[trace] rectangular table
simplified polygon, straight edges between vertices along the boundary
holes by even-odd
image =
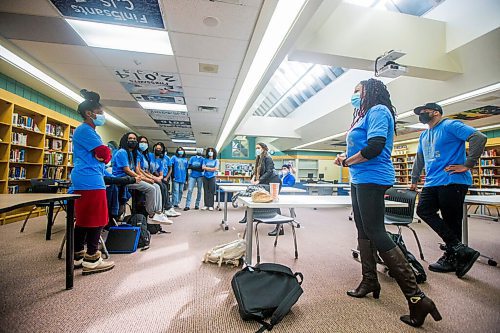
[[[304,184],[304,185],[307,189],[309,194],[311,195],[314,188],[315,189],[323,188],[327,188],[338,189],[343,189],[347,191],[349,191],[351,187],[351,185],[350,184],[346,184],[322,183],[318,184],[314,183],[310,183],[308,184]]]
[[[54,194],[32,193],[25,193],[21,194],[0,194],[0,213],[4,213],[19,208],[44,203],[53,203],[57,201],[67,200],[66,232],[66,237],[67,241],[66,248],[66,289],[69,290],[73,288],[73,277],[74,271],[73,260],[74,252],[73,254],[74,240],[74,200],[80,197],[80,195],[72,194]]]
[[[221,191],[217,191],[217,187],[220,190],[221,185],[222,186],[230,186],[245,187],[245,188],[253,184],[249,183],[226,183],[216,182],[217,204],[216,209],[220,211],[221,210],[220,205],[220,192]]]
[[[245,261],[247,265],[251,265],[252,261],[253,223],[253,210],[257,208],[322,208],[345,207],[352,207],[351,197],[347,196],[319,196],[297,195],[280,195],[278,201],[267,203],[256,203],[252,201],[251,197],[238,197],[238,201],[246,206],[247,215],[246,232],[246,252]],[[396,202],[385,200],[386,207],[407,207],[407,203]]]

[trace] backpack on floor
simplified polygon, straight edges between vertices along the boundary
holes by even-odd
[[[261,263],[254,267],[248,266],[234,275],[231,283],[234,294],[237,301],[241,318],[246,321],[253,320],[259,322],[262,326],[257,332],[271,331],[274,326],[280,322],[303,293],[301,286],[303,279],[303,274],[298,272],[294,273],[287,267],[283,265],[271,263]],[[265,319],[271,317],[269,322],[264,321]]]
[[[144,250],[149,248],[151,239],[150,233],[148,229],[147,219],[144,215],[140,214],[127,215],[129,216],[124,217],[124,222],[128,224],[133,226],[140,227],[140,235],[138,243],[138,247]]]
[[[162,229],[161,225],[157,224],[147,224],[147,229],[150,233],[150,234],[167,233],[169,232],[167,232]]]
[[[401,250],[405,256],[411,267],[414,273],[416,278],[416,282],[419,284],[425,282],[427,278],[424,268],[412,253],[406,248],[402,235],[389,232],[386,232],[389,236],[398,246]],[[389,273],[390,276],[390,270]]]
[[[242,257],[245,255],[246,249],[246,241],[239,238],[239,239],[228,243],[216,246],[210,250],[206,252],[202,261],[206,263],[209,262],[218,264],[219,268],[223,264],[233,265],[234,267],[238,267],[242,261]]]

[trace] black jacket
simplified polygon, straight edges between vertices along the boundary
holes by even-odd
[[[269,156],[265,156],[261,163],[259,183],[260,184],[281,183],[281,182],[277,173],[274,168],[274,163],[271,157]],[[255,169],[255,173],[256,175],[256,171]]]

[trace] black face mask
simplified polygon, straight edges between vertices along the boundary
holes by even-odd
[[[433,118],[429,113],[425,112],[426,113],[420,113],[419,116],[419,121],[424,124],[428,124],[432,119]]]
[[[127,146],[132,149],[135,149],[136,148],[138,143],[136,142],[138,141],[132,140],[131,140],[127,142]]]
[[[155,155],[161,157],[163,157],[162,151],[160,150],[155,150]]]

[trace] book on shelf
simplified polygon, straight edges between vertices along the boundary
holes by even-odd
[[[496,157],[497,155],[497,150],[495,149],[488,149],[490,150],[486,150],[482,153],[481,157]]]
[[[69,135],[69,139],[72,140],[74,134],[75,128],[70,128]]]
[[[495,161],[496,160],[486,160],[482,159],[481,161],[480,159],[480,165],[483,167],[492,166],[496,166]]]
[[[53,139],[52,141],[52,145],[51,145],[53,150],[58,150],[62,151],[63,147],[63,141],[59,139]]]
[[[8,194],[15,194],[19,193],[19,185],[10,185],[6,188],[8,188]]]
[[[68,156],[68,161],[67,165],[69,166],[73,166],[73,156],[74,155],[70,154]]]
[[[58,179],[62,179],[63,175],[64,168],[63,167],[49,166],[44,166],[43,171],[43,178]]]
[[[26,179],[26,168],[24,167],[19,166],[9,167],[9,179],[12,180],[17,180]]]
[[[45,152],[44,157],[44,162],[45,164],[58,165],[63,165],[64,157],[64,156],[62,153],[58,152]]]
[[[74,142],[70,141],[68,151],[69,153],[73,153],[73,143]]]
[[[58,125],[47,123],[46,126],[46,134],[53,135],[51,136],[63,137],[64,135],[64,130],[62,125]]]
[[[25,162],[25,150],[23,149],[12,148],[10,152],[10,159],[9,157],[10,162],[16,162],[21,163]]]
[[[24,133],[21,133],[15,132],[13,130],[12,135],[12,141],[11,139],[12,144],[22,145],[26,146],[27,145],[27,141],[28,135]]]
[[[15,126],[24,128],[32,130],[35,130],[35,123],[33,118],[32,117],[20,115],[16,113],[13,113],[13,119],[12,124]]]

